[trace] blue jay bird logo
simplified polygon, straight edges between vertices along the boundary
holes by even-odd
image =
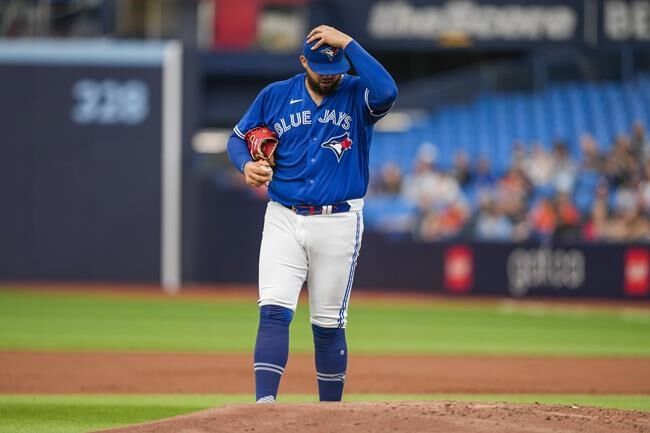
[[[321,147],[329,149],[333,151],[337,158],[337,162],[341,162],[340,161],[344,152],[350,149],[353,143],[353,142],[349,137],[349,133],[347,132],[343,134],[329,139],[320,145]]]
[[[328,47],[325,48],[320,51],[320,52],[328,57],[330,62],[332,62],[334,58],[337,54],[338,52],[338,48]]]

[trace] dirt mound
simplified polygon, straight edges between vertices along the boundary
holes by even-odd
[[[593,433],[638,433],[650,431],[650,413],[576,406],[529,404],[446,402],[384,402],[379,403],[280,404],[272,405],[231,405],[151,423],[103,431],[113,433],[202,433],[231,432],[260,432],[269,433],[298,431],[302,433],[319,432],[356,433],[434,432],[457,433],[484,433],[488,432],[511,433],[570,433],[578,432]]]

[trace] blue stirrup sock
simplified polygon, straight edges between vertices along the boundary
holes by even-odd
[[[293,317],[293,310],[275,305],[265,305],[260,308],[260,318],[254,354],[254,365],[256,389],[256,401],[260,403],[273,403],[277,396],[280,381],[287,363],[289,348],[289,326]]]
[[[344,328],[326,328],[311,324],[312,328],[315,348],[315,360],[317,375],[320,401],[341,401],[342,397],[347,366],[347,346]]]

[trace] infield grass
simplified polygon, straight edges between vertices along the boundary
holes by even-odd
[[[389,303],[385,301],[355,301],[353,293],[348,328],[348,340],[355,353],[539,355],[614,356],[650,356],[650,311],[625,309],[610,310],[507,303],[448,303],[437,301]],[[171,352],[221,352],[250,353],[254,343],[257,321],[257,307],[254,301],[209,299],[115,297],[97,294],[41,293],[0,290],[0,350],[52,350],[59,351],[82,350],[90,351],[111,350]],[[312,339],[306,302],[299,305],[291,330],[291,347],[293,352],[312,352]]]
[[[155,420],[227,404],[251,403],[252,395],[217,395],[62,395],[32,396],[0,395],[0,433],[32,433],[37,432],[60,433],[78,433]],[[488,401],[500,401],[520,403],[529,403],[570,404],[650,411],[650,396],[605,396],[583,395],[478,395],[452,394],[414,395],[373,395],[356,394],[347,396],[345,400],[350,402],[375,401],[438,400]],[[280,403],[294,403],[315,402],[314,396],[300,395],[281,396]]]

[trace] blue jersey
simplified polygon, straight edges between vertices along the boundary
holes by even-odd
[[[243,139],[246,132],[257,126],[264,125],[276,131],[280,140],[275,155],[274,175],[268,190],[270,199],[286,205],[325,205],[362,197],[366,194],[369,178],[369,154],[374,124],[387,113],[394,99],[373,105],[367,81],[354,76],[343,75],[337,89],[323,99],[320,105],[316,105],[305,86],[306,73],[302,73],[284,81],[272,83],[260,93],[234,129],[236,136]],[[385,73],[394,85],[388,73],[357,44],[353,42],[358,50],[378,65],[381,70],[377,72],[370,66],[370,75]]]

